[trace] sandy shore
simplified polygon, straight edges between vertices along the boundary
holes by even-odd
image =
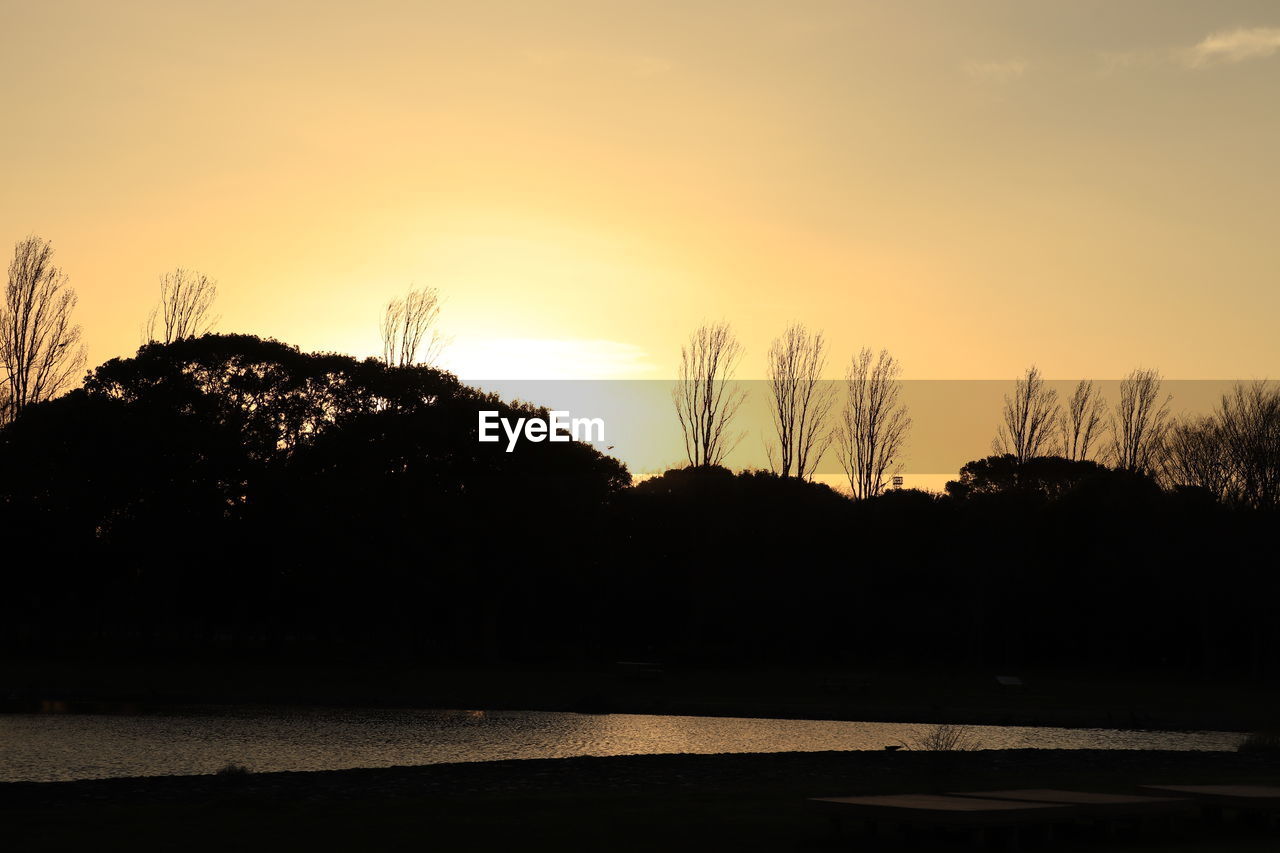
[[[1252,753],[1120,750],[1048,750],[1026,749],[944,753],[870,751],[626,756],[498,761],[333,771],[254,773],[236,776],[171,776],[42,783],[0,783],[0,801],[5,807],[55,805],[79,802],[193,802],[229,795],[239,798],[329,800],[357,798],[545,794],[567,795],[609,792],[704,791],[792,788],[816,795],[845,792],[942,789],[968,779],[1014,787],[1060,777],[1097,777],[1093,784],[1111,788],[1124,779],[1192,782],[1206,778],[1260,777],[1280,773],[1280,756]]]

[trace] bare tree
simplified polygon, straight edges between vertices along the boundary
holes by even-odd
[[[1059,419],[1060,408],[1057,401],[1057,392],[1045,382],[1038,369],[1034,365],[1028,368],[1024,377],[1015,381],[1014,396],[1005,396],[1001,424],[992,445],[996,454],[1012,454],[1021,462],[1044,455],[1051,450],[1052,431]]]
[[[984,748],[981,739],[966,727],[952,724],[940,724],[913,738],[909,748],[914,750],[935,752],[974,751]]]
[[[1230,476],[1226,497],[1233,502],[1256,508],[1274,508],[1280,505],[1280,387],[1263,380],[1249,385],[1236,384],[1231,393],[1223,396],[1216,418],[1217,430]]]
[[[1226,499],[1232,478],[1230,465],[1219,419],[1216,415],[1182,420],[1171,424],[1165,439],[1165,450],[1161,457],[1161,480],[1166,487],[1191,486],[1206,489],[1219,499]]]
[[[743,351],[727,322],[713,325],[704,324],[693,332],[687,345],[682,347],[679,378],[672,394],[683,435],[689,464],[696,467],[720,464],[728,453],[742,440],[746,432],[730,433],[729,427],[746,397],[746,392],[731,384]]]
[[[1238,383],[1222,397],[1218,409],[1209,415],[1173,423],[1167,431],[1160,460],[1162,480],[1168,486],[1194,486],[1204,488],[1225,502],[1259,509],[1280,507],[1280,387],[1264,380],[1246,385]]]
[[[202,273],[180,267],[160,277],[160,301],[149,314],[144,330],[144,337],[149,342],[171,343],[178,340],[200,336],[208,332],[220,318],[212,314],[212,307],[217,295],[216,282]]]
[[[401,367],[419,363],[430,365],[435,363],[449,343],[436,327],[441,307],[439,292],[434,286],[410,290],[405,296],[391,299],[386,306],[380,328],[383,346],[383,358],[386,364]]]
[[[1063,457],[1077,461],[1089,460],[1094,443],[1100,439],[1105,411],[1105,403],[1096,385],[1090,380],[1080,380],[1067,403],[1059,418],[1059,452]]]
[[[769,449],[770,460],[776,463],[782,477],[796,476],[805,480],[811,476],[831,440],[831,432],[826,422],[834,401],[835,386],[820,379],[826,364],[825,340],[821,332],[809,333],[802,324],[794,324],[773,342],[768,353],[767,377],[773,405],[773,416],[778,445]]]
[[[0,309],[0,361],[3,365],[7,388],[6,419],[16,416],[27,406],[51,398],[70,383],[85,361],[85,349],[81,343],[81,328],[72,322],[72,314],[77,303],[76,292],[68,286],[68,277],[52,263],[52,243],[31,235],[17,243],[10,267],[4,305]]]
[[[1141,473],[1158,473],[1160,456],[1169,426],[1171,395],[1161,399],[1162,378],[1156,369],[1134,369],[1120,384],[1118,405],[1111,419],[1111,435],[1110,460],[1117,469]]]
[[[902,452],[911,422],[905,407],[900,401],[900,364],[884,349],[874,359],[871,349],[864,348],[853,359],[846,373],[847,397],[838,419],[834,437],[836,452],[847,477],[854,497],[859,499],[876,496],[884,490],[889,475],[900,469]]]

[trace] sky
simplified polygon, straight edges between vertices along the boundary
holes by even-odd
[[[1050,378],[1116,378],[1141,365],[1179,379],[1280,377],[1280,343],[1273,330],[1280,301],[1280,6],[1272,2],[1092,2],[730,2],[473,0],[469,2],[0,2],[0,242],[37,234],[52,241],[76,291],[91,365],[133,351],[165,270],[194,267],[219,281],[219,329],[270,336],[311,349],[375,355],[381,306],[412,286],[436,286],[444,297],[441,328],[455,340],[444,362],[465,378],[672,378],[685,337],[703,320],[732,322],[746,349],[740,375],[762,377],[768,342],[793,320],[826,331],[835,377],[859,347],[890,348],[909,379],[1010,379],[1033,362]]]

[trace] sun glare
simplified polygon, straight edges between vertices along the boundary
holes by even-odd
[[[442,365],[464,380],[536,380],[653,378],[657,376],[656,368],[642,349],[630,344],[611,340],[528,338],[489,338],[459,342],[446,353]]]

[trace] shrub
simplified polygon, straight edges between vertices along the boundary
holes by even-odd
[[[913,739],[909,747],[914,750],[942,752],[947,751],[971,751],[981,749],[982,745],[980,740],[965,727],[951,724],[941,724],[936,726],[928,732]]]
[[[234,762],[229,762],[217,771],[215,775],[222,776],[229,776],[236,777],[249,775],[252,771],[245,765]]]

